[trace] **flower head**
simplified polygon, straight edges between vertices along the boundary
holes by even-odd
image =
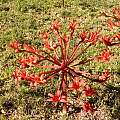
[[[24,68],[29,67],[27,66],[31,63],[32,64],[37,64],[38,62],[37,57],[33,56],[28,56],[30,57],[25,58],[27,59],[23,58],[18,60],[22,67]]]
[[[18,84],[21,79],[21,77],[20,72],[18,68],[16,68],[14,72],[13,71],[12,75],[15,79],[15,83]]]
[[[19,71],[17,67],[14,72],[12,74],[13,77],[15,78],[19,76]]]
[[[29,78],[30,86],[33,87],[39,85],[37,84],[42,84],[47,82],[44,78],[44,74],[40,75],[30,75]]]
[[[52,97],[50,98],[46,101],[59,102],[66,102],[65,97],[66,96],[61,95],[61,91],[60,90],[56,90],[58,91],[54,94],[56,95],[54,95],[50,93],[49,92],[48,96]]]
[[[18,60],[22,67],[25,68],[28,66],[28,62],[27,59],[23,59],[25,58],[21,59]]]
[[[77,25],[78,24],[74,21],[73,21],[69,23],[69,29],[70,31],[74,31],[76,29]]]
[[[85,101],[85,103],[84,101],[82,107],[84,111],[89,112],[94,112],[96,109],[91,105],[89,101]]]
[[[83,31],[79,36],[82,40],[83,42],[86,38],[87,39],[88,32],[87,31]]]
[[[87,96],[91,96],[95,94],[95,90],[89,86],[88,85],[84,87],[86,88],[83,89],[85,95]]]
[[[115,8],[114,10],[113,8],[113,13],[114,13],[116,18],[120,20],[120,9],[119,8]]]
[[[17,41],[16,41],[12,43],[11,42],[10,47],[11,47],[16,50],[15,51],[15,52],[19,52],[20,50],[20,46],[21,46],[19,42]]]
[[[115,38],[116,38],[120,40],[120,32],[116,34],[112,37]]]
[[[78,76],[77,78],[76,76],[73,81],[69,86],[70,90],[76,90],[80,89],[81,86],[85,84],[85,81],[83,80],[79,80]]]
[[[107,25],[110,30],[111,30],[115,29],[113,28],[115,25],[112,18],[111,18],[107,20]]]
[[[101,74],[103,75],[99,76],[99,81],[97,82],[103,83],[101,82],[106,82],[106,81],[110,76],[110,74],[108,70],[106,70]]]
[[[56,21],[54,21],[51,27],[52,30],[55,31],[60,31],[58,30],[62,27],[61,26],[60,22]]]
[[[25,51],[34,53],[38,52],[35,47],[31,46],[27,44],[23,44],[23,49],[24,47]]]
[[[42,35],[42,39],[47,40],[48,38],[48,32],[43,32]]]
[[[95,45],[96,45],[97,40],[99,36],[99,33],[97,32],[89,32],[85,31],[80,34],[80,38],[85,42],[89,42]]]
[[[109,61],[111,56],[111,52],[110,51],[105,49],[105,51],[104,49],[100,56],[98,56],[98,60],[101,60],[103,62]]]
[[[63,40],[65,44],[69,41],[69,40],[68,36],[64,33],[63,34]]]
[[[38,62],[38,57],[34,56],[29,56],[27,59],[28,62],[33,64],[37,64]]]
[[[114,22],[115,26],[120,27],[120,21],[116,21],[118,22]]]
[[[26,80],[28,79],[28,75],[23,69],[20,73],[20,75],[21,79]]]
[[[102,39],[104,44],[107,46],[110,46],[111,44],[111,38],[107,35],[105,35]]]

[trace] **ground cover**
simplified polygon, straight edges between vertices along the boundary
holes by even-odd
[[[59,109],[52,108],[53,105],[45,100],[48,98],[47,93],[51,92],[51,88],[49,84],[43,86],[39,86],[37,90],[33,91],[23,82],[20,87],[16,87],[14,80],[11,76],[12,71],[14,70],[17,65],[16,59],[26,54],[15,54],[13,50],[9,46],[10,42],[17,39],[21,42],[25,42],[34,45],[38,47],[41,46],[40,36],[39,38],[40,33],[49,28],[52,21],[57,19],[65,24],[65,21],[68,20],[69,21],[75,19],[80,25],[79,30],[96,30],[97,28],[102,29],[101,32],[103,34],[114,34],[107,29],[106,23],[107,17],[100,15],[104,11],[110,11],[115,7],[120,5],[120,1],[102,0],[99,1],[95,0],[90,1],[88,0],[79,1],[77,0],[71,1],[65,0],[64,8],[62,1],[52,0],[45,1],[31,0],[32,1],[26,0],[1,0],[0,3],[0,74],[0,96],[1,94],[0,101],[0,116],[2,120],[7,119],[17,119],[24,120],[22,119],[28,120],[26,119],[34,120],[41,119],[45,120],[50,119],[60,119]],[[112,47],[111,49],[114,55],[110,63],[106,64],[94,63],[88,65],[83,69],[88,69],[92,68],[92,71],[96,70],[101,71],[106,67],[110,69],[113,75],[107,86],[95,86],[99,92],[100,97],[93,101],[99,107],[99,111],[96,114],[92,115],[83,112],[73,106],[72,111],[66,119],[79,119],[83,120],[92,119],[105,120],[103,119],[110,120],[119,119],[120,117],[120,86],[119,88],[120,82],[120,51],[117,47]],[[92,47],[88,54],[91,55],[96,53]],[[55,87],[53,86],[52,90],[54,91]],[[116,34],[119,30],[117,28]],[[101,45],[97,47],[102,47]]]

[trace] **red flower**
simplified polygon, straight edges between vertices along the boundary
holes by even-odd
[[[29,62],[25,59],[21,59],[19,60],[18,60],[20,64],[21,64],[23,68],[25,68],[29,65],[27,63]]]
[[[42,38],[46,40],[48,39],[48,32],[43,32],[42,34]]]
[[[95,94],[95,93],[94,89],[87,85],[87,87],[86,85],[84,89],[83,90],[85,95],[87,96],[91,96]]]
[[[54,95],[50,93],[49,92],[48,96],[52,97],[50,98],[46,101],[59,102],[66,102],[65,97],[66,96],[61,95],[61,91],[60,90],[56,90],[58,91],[54,94],[56,95]]]
[[[27,52],[31,52],[34,53],[39,52],[35,49],[36,48],[27,44],[24,44],[23,47]]]
[[[70,31],[74,31],[76,29],[77,23],[74,21],[73,21],[69,23],[69,29]]]
[[[29,56],[27,59],[28,62],[33,64],[37,64],[38,62],[37,58],[38,59],[36,56]]]
[[[68,36],[64,33],[63,34],[63,39],[64,43],[67,43],[69,40]]]
[[[109,29],[112,30],[113,30],[113,28],[115,25],[113,21],[112,20],[114,19],[111,18],[107,20],[107,24]]]
[[[13,71],[12,76],[16,78],[17,76],[18,78],[19,72],[17,67],[14,72]]]
[[[26,80],[28,80],[29,76],[23,69],[20,73],[20,75],[21,79]]]
[[[76,76],[73,81],[74,82],[69,85],[70,90],[78,90],[81,86],[85,84],[85,81],[83,80],[79,80],[78,76],[77,78]]]
[[[107,35],[102,38],[103,42],[106,46],[110,46],[111,44],[111,40],[110,42],[111,38]]]
[[[116,21],[118,22],[114,22],[114,25],[118,27],[120,27],[120,21]]]
[[[115,8],[114,10],[113,8],[113,13],[114,13],[116,18],[120,20],[120,9],[119,8]]]
[[[88,33],[87,31],[86,31],[84,31],[79,35],[83,42],[87,37]]]
[[[47,41],[45,42],[44,43],[44,47],[50,50],[52,50],[52,47],[51,47],[49,42]]]
[[[51,27],[51,29],[55,31],[59,31],[60,27],[61,29],[61,25],[58,21],[54,21]]]
[[[37,84],[41,84],[46,83],[46,80],[44,78],[44,74],[40,75],[31,75],[29,78],[31,88],[32,87],[39,85]]]
[[[15,42],[10,44],[10,48],[11,46],[14,50],[15,48],[15,52],[19,52],[20,50],[20,46],[21,46],[19,42],[15,41]]]
[[[114,35],[113,38],[118,38],[120,41],[120,33],[118,33]]]
[[[50,45],[50,43],[48,39],[48,33],[46,32],[45,31],[42,35],[44,46],[46,48],[50,50],[52,50],[52,45]],[[51,40],[51,42],[52,42],[52,41]]]
[[[103,75],[99,76],[99,82],[101,82],[101,83],[106,81],[110,76],[110,74],[108,70],[106,70],[101,74]]]
[[[21,76],[20,76],[18,68],[16,68],[14,72],[13,71],[12,75],[15,79],[15,83],[18,84],[18,83],[21,79]]]
[[[84,36],[83,35],[84,39],[85,42],[90,42],[95,45],[96,45],[97,40],[99,35],[98,32],[93,32],[89,33],[89,36],[85,36],[87,35],[87,32],[83,34]],[[85,37],[86,37],[86,38],[85,39]]]
[[[97,109],[93,109],[95,108],[88,102],[90,101],[85,101],[82,106],[83,110],[87,112],[90,112],[88,111],[93,112]]]
[[[27,57],[29,58],[23,59],[18,60],[19,62],[22,66],[24,68],[28,67],[29,62],[30,63],[33,64],[37,64],[38,63],[37,58],[38,57],[32,56]]]
[[[111,52],[110,51],[105,49],[105,51],[104,49],[100,56],[98,56],[98,59],[102,61],[103,62],[109,61],[111,54]]]

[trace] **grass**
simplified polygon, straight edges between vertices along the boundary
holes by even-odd
[[[1,94],[0,101],[0,120],[6,120],[8,119],[13,120],[17,119],[22,120],[35,120],[42,119],[40,120],[57,119],[61,119],[59,112],[57,114],[56,111],[57,111],[53,103],[46,102],[47,97],[47,93],[55,90],[55,87],[51,88],[49,84],[43,86],[39,86],[36,91],[31,90],[26,83],[22,82],[20,87],[15,86],[14,80],[11,76],[11,74],[17,64],[16,59],[24,55],[21,54],[16,54],[9,48],[9,44],[13,39],[17,39],[22,42],[23,41],[37,46],[41,45],[41,42],[39,36],[40,33],[45,30],[48,29],[52,21],[56,19],[62,22],[66,23],[65,19],[70,20],[75,19],[80,25],[79,30],[91,30],[102,29],[101,33],[106,34],[113,34],[107,30],[105,23],[106,18],[100,16],[100,11],[108,11],[116,6],[120,6],[120,1],[118,0],[114,1],[114,0],[81,0],[65,0],[64,8],[62,1],[52,0],[1,0],[0,3],[0,74],[0,96]],[[90,68],[101,71],[105,68],[110,68],[111,72],[114,73],[112,80],[108,82],[108,86],[101,86],[95,85],[99,92],[100,98],[96,98],[96,106],[99,106],[99,110],[96,114],[97,120],[101,120],[103,119],[110,120],[114,120],[114,119],[118,120],[120,117],[120,99],[119,101],[120,93],[120,86],[119,88],[120,82],[119,80],[120,76],[120,61],[119,63],[120,55],[120,50],[116,48],[112,47],[112,50],[114,54],[113,59],[109,64],[103,65],[99,63],[93,63],[87,66],[86,65],[86,69]],[[91,116],[83,112],[77,113],[78,109],[73,107],[73,112],[66,118],[70,120],[75,119],[87,120],[88,118],[95,119],[94,116],[95,115]],[[90,56],[96,53],[92,48],[89,52]],[[100,48],[103,46],[98,46],[96,47]],[[80,69],[83,69],[82,65]]]

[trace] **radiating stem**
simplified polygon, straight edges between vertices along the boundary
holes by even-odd
[[[70,40],[71,40],[73,36],[74,31],[73,29],[70,33],[70,35],[67,47],[66,48],[67,52],[66,50],[66,55],[68,59],[68,57],[70,46]]]
[[[60,43],[61,54],[63,54],[61,56],[63,60],[64,58],[64,51],[63,53],[64,48],[62,38],[60,35],[59,31],[58,30],[56,34],[58,38],[58,42]]]
[[[78,59],[78,57],[86,51],[91,45],[91,43],[83,50],[72,60],[67,64],[70,64],[77,59]]]
[[[47,65],[49,66],[44,65],[46,66],[35,65],[35,67],[40,68],[59,68],[55,66],[51,66]]]
[[[78,65],[87,63],[95,59],[97,57],[93,57],[91,58],[86,59],[88,60],[85,59],[83,60],[78,63],[71,66],[69,67],[73,67]]]
[[[65,97],[66,102],[67,100],[67,72],[66,71],[62,71],[61,81],[62,79],[61,84],[62,93]],[[67,103],[63,103],[63,113],[67,113]]]
[[[60,68],[59,68],[55,70],[51,70],[46,72],[40,72],[40,74],[53,74],[57,73],[62,69]]]
[[[34,52],[23,50],[20,51],[22,52],[26,52],[31,53],[39,57],[40,58],[44,58],[42,59],[47,60],[55,64],[60,65],[60,63],[57,59],[53,57],[48,53],[44,51],[42,52],[44,52],[51,58],[53,59],[51,60],[45,57]]]
[[[77,72],[73,69],[69,67],[68,68],[72,73],[73,71],[73,75],[74,74],[77,76],[81,76],[92,81],[93,82],[98,82],[99,80],[100,79],[91,78],[86,76],[79,72]]]
[[[79,42],[74,48],[72,51],[72,53],[69,59],[68,63],[71,61],[76,53],[77,49],[78,50],[80,43],[84,42],[83,41],[79,41]]]
[[[53,59],[58,65],[58,62],[60,66],[60,63],[58,59],[56,58],[58,57],[55,58],[45,51],[42,50],[42,52],[43,52]]]

